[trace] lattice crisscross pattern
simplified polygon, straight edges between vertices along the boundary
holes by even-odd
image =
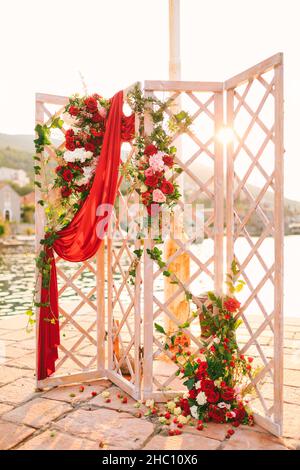
[[[277,435],[282,427],[283,342],[282,327],[283,203],[282,186],[283,128],[282,55],[278,54],[225,82],[176,82],[148,81],[144,83],[145,93],[163,99],[173,97],[173,103],[164,111],[166,120],[174,115],[179,107],[191,113],[192,125],[189,130],[177,132],[173,140],[178,149],[176,159],[183,172],[173,177],[180,183],[182,198],[177,207],[179,217],[187,214],[188,223],[183,222],[183,234],[169,234],[174,242],[172,252],[165,251],[165,258],[171,270],[186,260],[188,268],[183,283],[167,289],[162,273],[146,253],[137,271],[135,286],[129,282],[128,268],[133,258],[133,250],[141,246],[127,231],[124,216],[130,224],[140,217],[134,208],[139,201],[136,195],[125,196],[124,187],[120,186],[114,215],[111,222],[114,232],[102,246],[97,259],[70,265],[57,258],[62,340],[57,368],[59,377],[48,378],[45,383],[52,385],[91,379],[105,376],[135,398],[152,398],[163,401],[182,390],[182,384],[175,373],[177,369],[155,330],[154,323],[158,323],[168,329],[181,324],[181,319],[176,313],[177,306],[185,302],[184,287],[192,291],[196,305],[201,293],[210,289],[223,290],[223,253],[224,231],[226,226],[226,251],[228,268],[235,257],[247,286],[243,294],[241,317],[244,323],[237,333],[241,352],[254,357],[254,364],[259,369],[250,376],[256,391],[256,421]],[[54,114],[60,115],[67,98],[48,95],[37,95],[37,122],[44,122]],[[218,133],[223,125],[223,98],[227,98],[227,125],[233,129],[235,139],[227,147],[227,184],[224,184],[223,166],[225,154],[223,145],[218,141]],[[202,346],[198,316],[184,331],[195,354]],[[54,149],[47,148],[45,154],[45,168],[41,176],[43,182],[50,179],[56,165]],[[37,250],[43,233],[44,215],[42,206],[37,205],[36,219]],[[145,133],[151,133],[151,121],[145,116]],[[152,248],[152,240],[145,239],[145,248]],[[62,145],[64,128],[56,143]],[[226,217],[224,218],[224,194],[226,202]],[[202,233],[191,229],[202,226]],[[37,190],[36,200],[42,198]]]
[[[282,130],[281,126],[282,96],[281,63],[251,73],[240,82],[232,83],[228,90],[227,107],[228,124],[232,127],[234,134],[233,142],[229,146],[228,152],[227,223],[227,254],[228,266],[234,255],[247,287],[240,295],[243,307],[241,313],[244,327],[238,330],[238,336],[241,352],[252,356],[257,370],[252,378],[257,398],[252,404],[268,422],[271,429],[276,431],[276,425],[281,423],[281,411],[280,405],[282,362],[281,356],[282,274],[282,245],[283,241],[282,212]],[[268,395],[264,394],[268,383]],[[273,384],[272,393],[269,384]]]
[[[145,366],[144,389],[146,396],[165,399],[183,386],[175,373],[176,369],[170,360],[172,353],[164,350],[164,346],[153,329],[153,324],[158,323],[168,329],[182,323],[175,313],[177,305],[185,301],[184,288],[188,288],[196,295],[209,289],[220,289],[222,276],[222,250],[218,230],[218,223],[222,225],[222,205],[215,202],[223,199],[222,152],[216,137],[217,130],[221,127],[223,118],[222,103],[222,85],[217,92],[218,84],[211,88],[204,89],[199,84],[187,89],[171,82],[164,87],[164,82],[146,82],[145,86],[147,93],[160,99],[171,98],[170,104],[165,111],[166,122],[176,111],[176,103],[180,102],[180,107],[190,114],[192,123],[188,129],[179,130],[173,137],[173,142],[177,149],[176,162],[182,171],[173,178],[179,182],[182,196],[177,208],[177,220],[183,220],[184,231],[181,237],[171,232],[170,236],[174,242],[175,249],[170,253],[165,253],[167,265],[172,270],[179,263],[188,258],[189,273],[183,284],[173,288],[167,298],[163,288],[164,278],[161,269],[146,256],[144,280],[146,299],[144,303],[145,321],[145,336],[150,327],[154,334],[148,345],[145,337]],[[192,349],[197,353],[202,346],[200,335],[199,319],[195,318],[184,332],[190,339]],[[152,326],[148,318],[152,318]],[[153,375],[148,371],[153,369]]]
[[[59,358],[56,364],[56,373],[47,381],[55,383],[56,377],[72,375],[74,374],[80,378],[82,373],[88,373],[99,368],[99,358],[103,356],[100,351],[97,329],[97,311],[99,307],[97,299],[97,263],[95,258],[81,263],[69,263],[56,256],[56,264],[57,268],[61,343],[59,347]],[[64,141],[64,135],[68,125],[63,115],[64,127],[53,131],[51,138],[54,145],[46,147],[42,160],[42,170],[41,179],[43,188],[47,185],[49,189],[51,198],[55,199],[55,190],[51,189],[55,168],[58,164],[55,149],[61,149]],[[55,97],[47,95],[37,95],[37,122],[44,123],[56,116],[61,116],[67,99],[63,97]],[[37,214],[36,219],[37,250],[39,250],[39,241],[43,234],[43,224],[44,216],[42,206],[36,205]],[[37,194],[37,200],[42,198],[42,194]]]
[[[122,181],[122,176],[120,176],[119,188],[113,215],[108,233],[107,252],[108,286],[108,363],[109,377],[135,398],[140,398],[141,362],[140,335],[141,315],[140,294],[141,290],[140,283],[140,267],[137,268],[136,282],[132,285],[129,269],[134,259],[133,250],[140,248],[140,242],[133,238],[130,230],[134,230],[135,222],[139,215],[138,204],[139,200],[136,193],[127,194],[124,188],[130,186],[129,182]],[[132,146],[129,152],[125,157],[127,161],[134,154]]]

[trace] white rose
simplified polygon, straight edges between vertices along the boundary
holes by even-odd
[[[102,397],[104,398],[108,398],[110,396],[110,392],[106,391],[103,391],[101,394]]]
[[[76,155],[75,152],[71,151],[68,151],[68,150],[64,153],[63,157],[66,162],[74,162],[75,160]]]
[[[181,407],[175,407],[173,412],[175,416],[179,416],[181,413],[182,412]]]
[[[220,343],[220,339],[217,337],[216,338],[215,337],[213,341],[215,344],[219,344]]]
[[[93,152],[89,151],[85,151],[82,157],[81,156],[81,161],[83,162],[88,159],[92,158],[93,154]]]
[[[203,405],[207,402],[206,396],[204,392],[200,392],[197,396],[196,400],[198,404],[198,405],[202,406]]]
[[[195,387],[197,390],[200,389],[201,385],[201,383],[199,380],[197,383],[196,381]]]
[[[217,387],[220,387],[222,379],[220,378],[214,381],[214,385]]]
[[[191,414],[193,418],[198,419],[199,417],[198,411],[198,407],[195,405],[190,408]]]

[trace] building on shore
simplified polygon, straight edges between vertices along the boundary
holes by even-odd
[[[0,182],[0,216],[4,221],[20,223],[21,208],[20,197],[16,191],[8,184]]]
[[[21,187],[23,187],[30,183],[30,180],[25,171],[21,169],[16,169],[4,167],[0,167],[0,181],[10,181],[16,184],[17,184]]]

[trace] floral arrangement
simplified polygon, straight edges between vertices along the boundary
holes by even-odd
[[[190,320],[181,326],[169,337],[161,325],[156,324],[156,330],[165,337],[165,349],[173,352],[172,360],[178,367],[177,375],[182,378],[184,384],[187,388],[187,392],[177,400],[176,408],[180,407],[180,414],[189,420],[193,418],[197,420],[199,430],[203,429],[203,423],[210,421],[218,423],[231,423],[236,427],[242,424],[253,425],[253,418],[249,404],[253,387],[250,380],[259,370],[252,370],[253,358],[239,353],[236,337],[236,330],[242,322],[239,318],[240,303],[233,294],[243,289],[244,281],[238,279],[239,271],[234,260],[231,273],[227,275],[230,295],[217,296],[212,292],[206,293],[213,308],[209,310],[203,302],[201,325],[209,329],[211,337],[204,341],[199,354],[194,354],[189,348],[189,344],[186,340],[184,331],[190,324]],[[193,313],[193,317],[200,315],[198,311]]]
[[[159,149],[159,145],[150,143],[144,146],[131,164],[131,167],[129,172],[134,181],[134,187],[140,195],[142,203],[146,206],[149,216],[156,215],[162,205],[166,204],[170,207],[173,203],[179,199],[180,195],[177,184],[173,181],[174,177],[174,173],[179,167],[175,166],[174,159],[174,147],[170,148]],[[153,203],[158,208],[155,212],[153,209]]]
[[[36,152],[34,156],[34,170],[36,175],[43,175],[43,184],[36,179],[35,184],[40,190],[42,198],[37,202],[45,208],[46,221],[44,238],[40,242],[44,248],[52,246],[57,237],[57,231],[68,225],[88,195],[92,184],[98,159],[101,151],[106,122],[110,107],[110,102],[99,95],[81,97],[77,95],[71,96],[63,112],[63,120],[58,116],[54,115],[50,122],[45,124],[38,124],[35,128],[37,136],[34,141]],[[36,258],[36,264],[39,272],[42,276],[44,288],[49,288],[51,264],[43,248]],[[56,128],[63,129],[64,120],[71,126],[65,133],[65,140],[58,149],[53,146],[51,140],[51,131]],[[42,158],[41,155],[47,145],[54,152],[58,164],[55,169],[55,179],[49,182],[49,157]],[[37,293],[37,279],[32,308],[27,311],[29,329],[35,323],[33,307],[41,307],[41,303],[34,301]]]
[[[81,97],[77,95],[71,97],[64,110],[63,117],[71,126],[65,133],[65,140],[60,149],[55,149],[56,157],[59,164],[55,170],[55,179],[50,188],[41,188],[42,192],[46,197],[39,203],[43,205],[47,204],[48,223],[46,228],[46,232],[53,232],[65,226],[75,214],[88,194],[93,181],[95,170],[102,146],[106,120],[110,106],[110,102],[95,93],[91,96]],[[64,121],[59,118],[54,118],[50,125],[37,125],[35,129],[38,135],[35,141],[38,161],[41,162],[39,155],[44,149],[45,145],[51,145],[50,136],[51,128],[56,127],[62,128]],[[52,199],[47,197],[47,191],[57,189],[59,193],[54,205]],[[35,166],[35,170],[38,175],[42,166]]]
[[[132,109],[137,115],[139,119],[139,129],[134,144],[136,151],[131,161],[126,163],[123,168],[123,172],[125,176],[131,182],[131,190],[136,190],[141,197],[141,202],[146,206],[149,217],[156,216],[164,204],[171,209],[179,199],[180,195],[176,181],[176,174],[181,173],[181,169],[175,162],[177,148],[171,144],[173,136],[178,130],[188,127],[190,123],[190,118],[187,112],[182,111],[176,114],[168,122],[166,127],[164,124],[164,111],[171,103],[173,99],[162,102],[156,98],[143,96],[142,92],[139,86],[135,86],[128,96],[127,100]],[[149,113],[152,119],[153,127],[152,131],[150,135],[146,135],[144,131],[144,121],[145,113]]]
[[[110,101],[97,94],[89,96],[72,95],[63,111],[62,119],[56,115],[46,124],[38,124],[35,129],[37,137],[34,141],[36,150],[34,171],[36,175],[43,175],[44,185],[39,180],[34,183],[39,187],[42,197],[38,203],[44,207],[46,216],[45,236],[40,243],[46,248],[52,246],[56,239],[58,231],[68,225],[88,195],[92,185],[97,164],[101,151],[106,122],[110,107]],[[168,127],[169,132],[163,127],[164,111],[171,101],[163,102],[156,99],[144,97],[138,85],[128,94],[128,101],[132,110],[139,118],[139,130],[135,137],[124,121],[121,127],[121,136],[124,141],[133,140],[136,151],[133,159],[124,163],[121,169],[125,178],[130,181],[130,191],[136,190],[147,210],[149,224],[151,224],[151,217],[155,216],[164,204],[170,208],[181,197],[174,176],[182,171],[175,163],[176,147],[171,146],[172,135],[180,128],[188,126],[190,122],[189,115],[183,111],[174,115],[169,121]],[[38,270],[42,276],[44,288],[48,288],[50,279],[50,263],[43,249],[35,260]],[[41,155],[47,145],[55,153],[58,164],[56,168],[54,181],[48,182],[49,158],[42,159]],[[51,140],[51,131],[56,128],[63,129],[64,121],[71,126],[65,133],[65,141],[58,149],[53,146]],[[154,124],[152,133],[149,137],[144,134],[144,112],[150,112]],[[135,269],[142,255],[142,250],[135,250],[135,258],[130,269],[131,279],[134,283]],[[35,324],[33,306],[40,307],[41,303],[35,302],[36,288],[32,308],[26,312],[29,325]]]
[[[141,201],[147,211],[147,218],[144,225],[139,227],[140,238],[144,238],[144,230],[151,226],[154,217],[157,217],[160,224],[159,214],[161,210],[166,208],[170,213],[181,197],[176,179],[182,170],[176,162],[176,155],[177,149],[172,143],[173,137],[177,132],[186,130],[191,125],[191,118],[187,112],[181,111],[175,114],[165,123],[165,111],[172,103],[172,98],[163,102],[156,98],[144,96],[138,84],[128,95],[127,100],[132,110],[138,116],[139,128],[134,141],[135,152],[131,160],[124,163],[122,169],[123,174],[130,184],[130,191],[136,191],[140,196]],[[153,242],[153,249],[147,249],[149,256],[157,261],[161,268],[167,264],[161,259],[162,251],[156,246],[164,242],[159,234]],[[143,253],[143,244],[140,249],[134,251],[135,257],[129,269],[131,283],[135,283],[136,270]],[[150,116],[152,123],[152,131],[150,135],[145,134],[144,121],[146,113]],[[164,275],[169,277],[169,272],[166,268]]]

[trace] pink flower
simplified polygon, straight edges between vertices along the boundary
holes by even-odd
[[[153,192],[153,201],[159,203],[164,203],[166,201],[166,197],[165,196],[160,189],[155,189]]]
[[[103,119],[105,119],[107,115],[107,111],[105,107],[101,106],[98,106],[98,112]]]
[[[158,152],[158,153],[149,157],[149,164],[151,168],[152,168],[154,172],[160,172],[164,170],[165,164],[163,160],[163,155],[165,155],[161,152]]]
[[[145,175],[145,177],[152,176],[153,176],[154,173],[152,168],[150,167],[146,169],[144,173]]]

